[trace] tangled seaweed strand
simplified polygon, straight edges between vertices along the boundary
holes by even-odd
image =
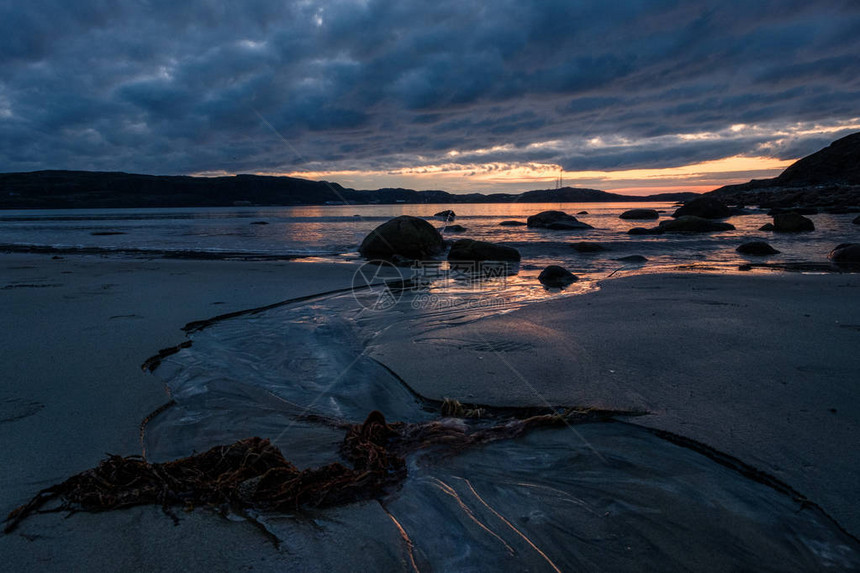
[[[6,533],[13,531],[23,519],[38,511],[47,503],[58,499],[60,507],[50,510],[99,512],[141,505],[161,505],[168,514],[170,506],[229,505],[235,508],[282,512],[292,512],[304,507],[334,506],[379,497],[407,477],[405,455],[420,449],[438,446],[453,454],[468,447],[519,436],[530,428],[604,419],[605,415],[595,412],[538,415],[474,430],[461,420],[451,418],[419,424],[387,423],[382,413],[374,410],[362,424],[349,427],[339,453],[353,468],[335,462],[318,468],[299,470],[268,440],[255,437],[212,448],[203,453],[164,463],[149,463],[139,456],[124,457],[111,455],[97,466],[41,491],[29,502],[12,511],[7,518]]]

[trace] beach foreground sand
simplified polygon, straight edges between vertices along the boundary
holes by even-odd
[[[860,433],[860,274],[807,275],[744,275],[660,274],[604,281],[598,292],[540,303],[503,315],[461,325],[442,327],[415,337],[399,328],[389,329],[375,341],[374,354],[422,396],[440,399],[445,397],[491,405],[563,405],[649,412],[629,421],[690,437],[777,477],[820,506],[855,536],[860,535],[860,507],[854,502],[859,496],[860,451],[854,446]]]
[[[187,322],[349,286],[355,269],[348,264],[117,259],[113,258],[8,254],[0,256],[0,381],[0,441],[3,445],[0,467],[0,511],[4,515],[41,489],[97,464],[107,452],[124,455],[140,454],[139,426],[143,418],[168,399],[160,380],[140,369],[143,362],[160,350],[187,340],[182,328]],[[0,535],[1,569],[12,570],[235,570],[268,563],[274,569],[285,566],[269,541],[252,527],[237,525],[201,512],[186,515],[178,528],[155,507],[97,515],[79,514],[66,521],[61,514],[41,516],[11,535]]]
[[[463,401],[505,405],[563,404],[648,411],[631,421],[690,437],[779,478],[826,510],[855,537],[860,531],[856,478],[860,462],[855,446],[860,412],[857,401],[860,333],[859,277],[855,275],[724,276],[691,274],[642,276],[605,282],[597,293],[550,301],[470,324],[443,327],[418,341],[400,328],[391,328],[374,342],[373,354],[419,393],[431,398],[454,397]],[[158,379],[141,371],[141,363],[161,349],[184,341],[184,323],[351,285],[353,265],[154,260],[150,261],[4,254],[0,260],[0,335],[4,358],[0,364],[0,438],[4,444],[0,485],[0,511],[7,512],[39,490],[96,464],[106,453],[139,454],[138,427],[143,418],[167,399]],[[249,523],[232,523],[202,510],[183,515],[177,527],[155,506],[96,515],[44,515],[29,520],[11,535],[0,536],[4,567],[15,569],[197,570],[282,569],[291,565],[288,543],[278,550]]]

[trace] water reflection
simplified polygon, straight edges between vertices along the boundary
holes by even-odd
[[[772,219],[763,210],[727,219],[737,229],[718,233],[688,235],[630,236],[626,231],[642,223],[618,218],[624,210],[643,207],[658,210],[662,220],[672,214],[672,203],[619,203],[537,204],[511,203],[503,204],[326,206],[169,209],[10,211],[0,213],[0,244],[195,251],[210,252],[239,252],[266,255],[316,255],[338,260],[346,253],[354,253],[364,236],[379,224],[401,214],[424,217],[440,228],[444,222],[432,214],[448,208],[457,212],[456,223],[467,229],[461,233],[444,233],[445,238],[468,238],[496,243],[520,250],[524,268],[556,264],[592,277],[604,276],[618,268],[613,259],[630,255],[643,255],[650,260],[636,272],[645,272],[705,260],[723,272],[733,272],[752,259],[734,251],[741,242],[753,239],[766,240],[782,253],[760,259],[779,264],[826,261],[827,253],[839,243],[860,241],[860,227],[851,224],[852,215],[824,214],[812,215],[817,230],[797,235],[769,233],[758,229]],[[577,231],[559,231],[500,225],[505,220],[525,221],[527,217],[546,209],[578,213],[577,217],[595,228]],[[577,242],[598,243],[605,251],[584,253],[571,248]],[[93,236],[93,232],[120,232],[125,234]],[[658,221],[648,221],[646,226],[657,225]],[[251,225],[262,220],[268,225]]]

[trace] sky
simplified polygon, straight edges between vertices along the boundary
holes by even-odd
[[[115,0],[0,0],[0,172],[71,169],[213,176],[240,173],[279,174],[335,181],[354,188],[402,187],[467,192],[511,192],[554,187],[560,175],[565,185],[634,194],[669,191],[705,191],[730,183],[775,176],[796,159],[860,128],[860,3],[856,0],[605,0],[475,1],[361,0],[323,1]]]

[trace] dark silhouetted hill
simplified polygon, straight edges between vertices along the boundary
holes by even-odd
[[[722,187],[707,194],[715,197],[727,203],[755,204],[767,207],[779,207],[802,206],[841,209],[853,206],[860,206],[860,131],[835,141],[827,147],[795,162],[776,178],[763,180],[753,180],[747,183]]]
[[[67,171],[38,171],[34,172],[0,174],[0,209],[116,208],[175,207],[207,207],[243,205],[274,206],[342,204],[449,203],[534,202],[661,201],[674,201],[687,199],[695,195],[691,193],[665,194],[643,197],[620,195],[597,190],[568,188],[530,191],[520,194],[501,193],[489,194],[454,194],[439,190],[417,191],[409,189],[389,188],[374,190],[355,190],[333,183],[277,176],[240,175],[220,177],[162,176],[109,172]]]

